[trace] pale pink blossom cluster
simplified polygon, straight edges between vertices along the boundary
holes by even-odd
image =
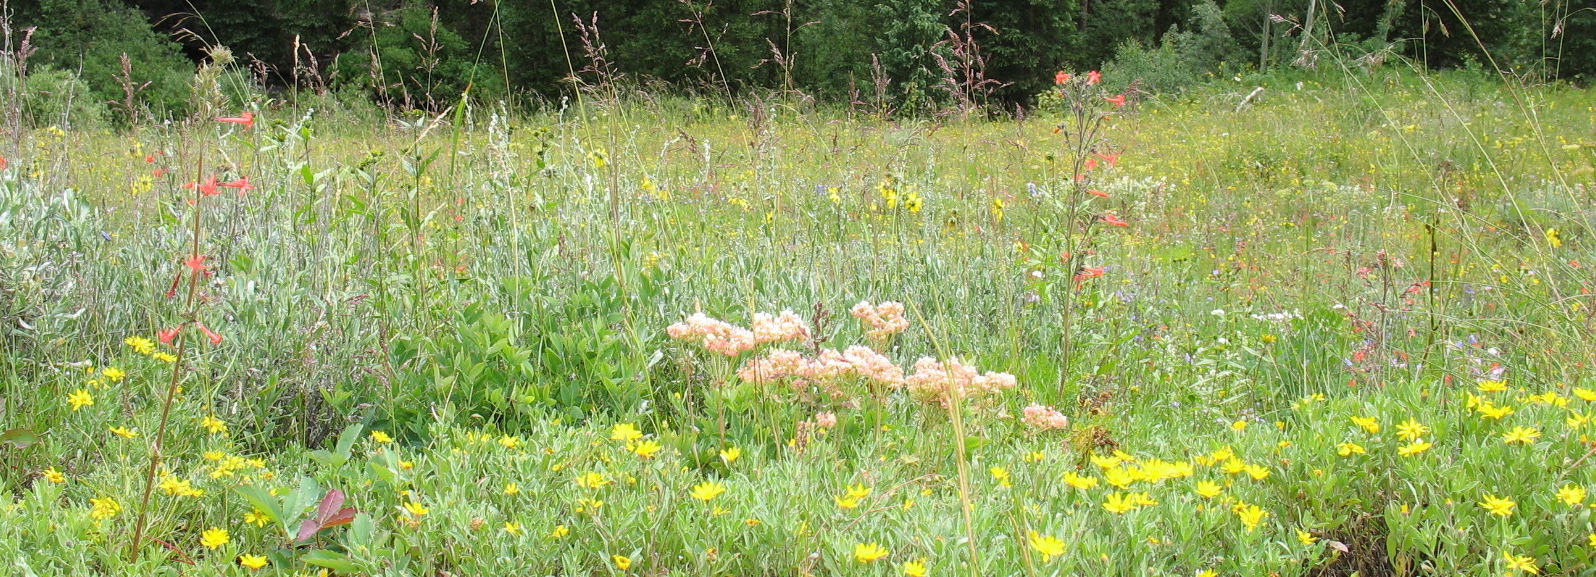
[[[1066,429],[1069,425],[1069,418],[1052,407],[1033,403],[1024,409],[1023,421],[1034,428],[1042,430],[1057,429]]]
[[[850,313],[871,328],[867,334],[874,339],[883,339],[902,332],[908,328],[910,322],[904,317],[905,309],[902,303],[891,301],[884,302],[878,305],[873,305],[867,301],[861,301],[851,309]]]
[[[803,320],[788,309],[777,316],[761,313],[755,313],[752,330],[719,320],[701,313],[695,313],[681,323],[676,323],[667,327],[667,333],[672,339],[700,343],[708,350],[728,356],[736,356],[753,349],[760,344],[790,340],[801,340],[809,337],[810,329]]]
[[[904,379],[903,370],[885,356],[866,346],[854,345],[841,352],[831,349],[825,349],[817,356],[811,358],[794,351],[783,349],[773,349],[763,358],[752,359],[743,365],[738,374],[743,380],[754,383],[766,383],[790,378],[799,380],[801,386],[813,382],[826,383],[847,377],[867,378],[894,387],[900,386]]]
[[[757,313],[753,315],[752,329],[756,340],[759,344],[774,342],[802,340],[810,338],[810,330],[806,321],[790,310],[784,310],[777,317],[764,313]]]
[[[836,428],[838,421],[835,413],[829,412],[820,412],[815,415],[814,421],[819,428],[829,429]]]
[[[913,365],[914,373],[905,378],[903,385],[916,397],[924,401],[939,400],[945,404],[949,392],[961,398],[973,398],[996,394],[1016,386],[1017,380],[1012,374],[997,372],[980,373],[974,366],[962,364],[956,357],[942,363],[931,357],[922,357]]]

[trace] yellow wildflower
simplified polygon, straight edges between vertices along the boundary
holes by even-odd
[[[1199,495],[1205,498],[1212,498],[1221,494],[1223,490],[1221,486],[1212,481],[1201,481],[1196,486],[1195,492]]]
[[[873,542],[868,544],[856,544],[853,551],[854,556],[857,561],[861,563],[870,563],[885,557],[889,554],[888,550],[876,543]]]
[[[1337,454],[1343,457],[1347,457],[1359,454],[1366,454],[1366,449],[1354,443],[1348,442],[1342,442],[1337,447]]]
[[[499,444],[507,449],[515,449],[519,447],[521,443],[520,439],[516,436],[508,435],[503,435],[498,440],[498,444]]]
[[[267,558],[263,556],[247,554],[242,554],[236,559],[240,565],[252,570],[257,570],[265,567],[268,563]]]
[[[1557,497],[1564,503],[1571,506],[1576,506],[1582,503],[1588,495],[1587,490],[1580,485],[1568,484],[1558,490]]]
[[[725,492],[726,488],[723,484],[716,482],[709,481],[700,484],[693,487],[690,494],[692,498],[704,501],[709,501],[719,496]]]
[[[129,429],[128,428],[119,426],[120,427],[113,427],[109,428],[109,432],[125,438],[133,438],[137,436],[137,431]]]
[[[927,573],[926,560],[922,559],[903,563],[901,568],[904,575],[908,577],[926,577]]]
[[[121,505],[113,498],[110,497],[90,499],[92,507],[90,515],[93,519],[100,520],[108,519],[114,517],[120,513],[122,509]]]
[[[210,549],[215,549],[227,544],[231,540],[228,532],[224,529],[214,527],[204,531],[201,536],[200,543],[203,546]]]
[[[1524,444],[1531,444],[1542,435],[1537,429],[1524,427],[1516,427],[1508,432],[1503,434],[1504,442],[1507,444],[1519,443]]]
[[[518,536],[523,535],[523,532],[521,524],[516,522],[505,522],[502,527],[503,532],[513,535]]]
[[[370,438],[377,443],[389,443],[393,442],[393,438],[384,431],[375,430],[370,433]]]
[[[202,420],[201,425],[204,428],[211,434],[224,434],[229,430],[225,422],[213,416],[208,416]]]
[[[1478,383],[1477,390],[1484,393],[1493,393],[1506,391],[1507,387],[1505,381],[1501,380],[1483,380]]]
[[[1487,494],[1482,502],[1478,503],[1480,507],[1495,515],[1503,517],[1511,516],[1516,505],[1511,499],[1498,497],[1491,494]]]
[[[1377,434],[1381,431],[1381,426],[1377,419],[1372,417],[1351,417],[1352,422],[1371,434]]]
[[[120,382],[125,378],[126,372],[121,369],[114,367],[108,367],[100,371],[102,375],[112,382]]]
[[[51,467],[42,472],[43,477],[49,482],[57,484],[64,483],[66,479],[65,475],[57,470],[55,467]]]
[[[549,536],[552,539],[560,539],[569,534],[569,530],[567,526],[563,525],[557,525],[551,532]]]
[[[599,473],[595,472],[590,472],[576,478],[576,484],[580,487],[587,489],[600,489],[612,482]]]
[[[1422,453],[1433,447],[1432,443],[1416,440],[1415,442],[1398,447],[1398,455],[1405,457],[1411,457]]]
[[[1246,527],[1249,532],[1254,530],[1268,514],[1268,513],[1256,505],[1252,505],[1238,504],[1235,508],[1235,512]]]
[[[1521,571],[1528,574],[1539,574],[1539,567],[1535,558],[1527,556],[1517,556],[1508,551],[1503,550],[1503,555],[1507,562],[1506,570],[1511,571]]]
[[[612,560],[618,569],[624,571],[629,569],[632,565],[632,560],[626,556],[618,555],[612,555]]]
[[[76,411],[86,406],[92,406],[94,403],[94,398],[88,391],[80,389],[68,395],[67,402],[72,405],[72,410]]]
[[[741,449],[734,446],[719,452],[719,457],[725,464],[729,465],[739,459],[742,453]]]
[[[1098,483],[1098,479],[1095,477],[1079,475],[1073,472],[1067,472],[1064,476],[1064,481],[1072,487],[1083,490],[1095,487]]]
[[[627,448],[637,455],[646,459],[654,457],[662,448],[660,444],[652,440],[644,440],[635,444],[629,444]]]
[[[407,501],[402,507],[405,512],[412,516],[418,517],[426,515],[431,511],[429,509],[420,503],[415,501]]]
[[[1028,542],[1032,549],[1043,555],[1043,562],[1051,561],[1055,557],[1062,555],[1065,550],[1065,545],[1059,538],[1052,536],[1042,535],[1033,530],[1029,534]]]
[[[1416,419],[1410,418],[1406,421],[1398,426],[1398,436],[1401,440],[1412,442],[1431,432],[1431,428],[1416,421]]]
[[[1106,497],[1103,507],[1108,511],[1115,514],[1123,514],[1133,510],[1137,507],[1136,500],[1125,493],[1116,492]]]

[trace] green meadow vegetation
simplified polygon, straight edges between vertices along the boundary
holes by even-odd
[[[1236,74],[1162,98],[1111,72],[1064,74],[1026,117],[903,117],[785,97],[686,98],[645,91],[596,91],[535,113],[464,99],[437,112],[390,115],[356,106],[296,106],[224,90],[230,74],[213,63],[193,80],[194,120],[104,128],[12,124],[0,179],[0,569],[10,575],[1169,575],[1584,575],[1596,570],[1593,306],[1596,97],[1586,89],[1395,66]]]

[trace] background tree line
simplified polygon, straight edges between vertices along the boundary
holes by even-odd
[[[439,109],[468,93],[483,99],[554,100],[570,93],[572,75],[589,83],[666,84],[679,90],[732,95],[771,89],[797,91],[828,102],[865,102],[896,110],[920,110],[967,96],[1003,108],[1024,104],[1050,84],[1053,70],[1109,68],[1145,80],[1153,89],[1173,91],[1224,70],[1323,65],[1325,57],[1368,64],[1402,56],[1431,67],[1487,66],[1481,43],[1498,65],[1536,79],[1584,82],[1596,73],[1596,8],[1587,0],[1077,0],[487,0],[8,0],[10,73],[46,94],[81,85],[91,102],[180,115],[194,67],[209,45],[225,45],[249,68],[247,85],[368,99],[391,107]]]

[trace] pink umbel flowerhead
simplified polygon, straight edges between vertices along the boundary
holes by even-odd
[[[1025,408],[1022,420],[1033,428],[1041,430],[1060,429],[1068,428],[1070,421],[1067,417],[1052,407],[1033,403]]]

